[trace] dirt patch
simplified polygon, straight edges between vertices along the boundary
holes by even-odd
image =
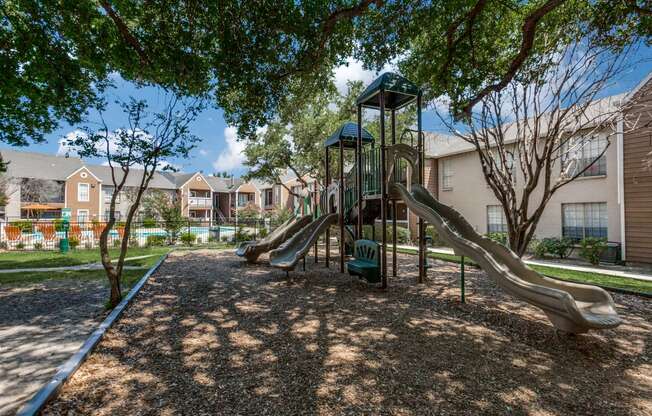
[[[467,304],[459,304],[459,266],[435,261],[426,284],[416,286],[416,256],[400,256],[399,277],[390,278],[390,289],[384,292],[336,272],[337,261],[328,270],[309,259],[307,272],[294,271],[287,280],[284,272],[263,265],[248,266],[230,252],[198,251],[172,254],[86,362],[44,414],[91,414],[100,415],[145,414],[233,415],[304,414],[336,415],[347,414],[565,414],[652,414],[651,311],[650,300],[631,296],[613,295],[625,324],[616,329],[570,337],[557,335],[542,312],[501,292],[481,271],[470,269],[467,273]]]

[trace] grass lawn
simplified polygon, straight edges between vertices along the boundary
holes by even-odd
[[[0,273],[0,286],[5,285],[19,285],[39,283],[46,280],[57,279],[97,280],[104,282],[108,287],[108,280],[104,270],[79,270],[75,271],[38,272]],[[142,277],[148,269],[147,267],[136,269],[124,270],[122,280],[123,290],[126,291]],[[154,259],[158,260],[158,256]]]
[[[582,272],[546,266],[528,265],[534,270],[546,276],[566,281],[596,285],[604,287],[624,290],[647,294],[652,294],[652,282],[595,273]],[[459,264],[461,260],[459,256],[448,254],[428,252],[428,257]],[[398,252],[410,254],[417,254],[417,250],[403,249],[397,249]],[[478,265],[470,259],[465,258],[465,265],[474,266]]]
[[[54,251],[11,251],[0,253],[0,269],[38,268],[43,267],[54,267],[79,265],[99,262],[100,258],[99,249],[78,249],[64,254]],[[128,265],[140,265],[147,266],[153,264],[159,256],[170,250],[165,247],[157,247],[147,248],[131,248],[128,250],[127,257],[135,257],[147,255],[156,255],[156,257],[145,259],[129,261]],[[110,249],[110,253],[112,258],[118,257],[119,249]]]

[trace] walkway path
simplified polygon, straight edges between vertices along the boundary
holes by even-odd
[[[72,279],[54,279],[26,286],[3,286],[0,290],[0,415],[12,414],[55,374],[57,367],[65,362],[81,345],[102,319],[104,314],[103,304],[107,295],[107,289],[103,282]]]
[[[635,279],[647,281],[652,281],[652,274],[646,274],[620,270],[616,270],[598,267],[564,264],[558,262],[546,260],[523,260],[526,264],[558,268],[568,270],[602,274],[612,276]],[[453,249],[442,247],[438,247],[436,248],[428,248],[428,252],[436,253],[454,255]],[[419,247],[407,245],[397,245],[398,248],[413,250],[418,250]]]
[[[35,272],[63,271],[68,270],[96,270],[103,269],[102,263],[88,263],[86,264],[67,266],[48,267],[40,268],[26,268],[4,269],[0,270],[0,274],[3,273]],[[130,261],[153,257],[155,256],[160,257],[160,254],[150,254],[152,255],[133,256],[135,257],[125,258],[125,261]],[[141,269],[145,267],[141,266],[132,266],[126,265],[122,268],[126,270],[135,269]]]

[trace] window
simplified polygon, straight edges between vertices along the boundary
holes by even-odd
[[[79,183],[78,186],[78,201],[81,202],[88,202],[89,200],[89,184],[87,183]]]
[[[103,187],[104,195],[104,202],[106,203],[110,203],[115,190],[114,189],[113,187]],[[116,198],[116,203],[120,203],[120,194],[119,192]]]
[[[498,205],[487,205],[487,233],[507,233],[507,225],[505,215],[502,206]]]
[[[270,188],[264,190],[264,204],[265,206],[269,206],[273,205],[273,190]]]
[[[573,176],[578,172],[582,171],[593,162],[595,162],[579,176],[581,177],[602,176],[607,175],[606,157],[606,153],[597,158],[604,150],[608,144],[606,137],[600,136],[594,136],[590,137],[583,137],[568,140],[563,146],[562,163],[563,169],[567,171],[568,176]]]
[[[88,221],[89,215],[89,210],[87,209],[80,209],[78,210],[77,211],[77,221],[80,222],[84,222]]]
[[[249,204],[254,202],[254,198],[255,198],[253,193],[239,193],[238,196],[238,207],[243,207]]]
[[[448,159],[442,160],[442,190],[452,190],[452,181],[453,175],[452,164],[452,160]]]
[[[562,204],[562,235],[578,241],[586,237],[607,238],[607,226],[608,220],[606,203],[573,203],[571,204]]]

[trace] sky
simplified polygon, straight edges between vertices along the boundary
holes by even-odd
[[[226,171],[239,177],[247,172],[243,164],[243,144],[237,140],[236,127],[226,125],[222,110],[218,108],[209,108],[202,112],[192,125],[192,132],[202,140],[191,153],[189,159],[169,160],[172,165],[185,172],[201,171],[207,174]],[[652,47],[643,47],[631,60],[637,62],[618,77],[604,92],[605,96],[629,91],[638,85],[652,70]],[[107,98],[112,104],[116,99],[125,100],[132,96],[138,98],[146,99],[152,108],[163,106],[164,98],[159,89],[152,87],[138,88],[118,77],[115,82],[116,86]],[[378,72],[364,70],[360,62],[350,60],[347,64],[334,69],[335,84],[341,92],[345,91],[347,81],[360,80],[366,85],[373,81],[379,74],[392,68],[388,67]],[[33,144],[22,150],[54,154],[64,154],[67,149],[61,145],[62,138],[81,127],[62,124],[57,130],[47,135],[45,143]],[[113,104],[106,109],[104,117],[110,129],[122,127],[125,121],[124,115],[117,105]],[[429,109],[423,112],[423,127],[424,131],[447,132],[433,109]],[[89,121],[97,120],[97,114],[90,113]],[[1,143],[0,148],[8,148],[7,144]],[[92,163],[101,163],[101,161],[88,160]]]

